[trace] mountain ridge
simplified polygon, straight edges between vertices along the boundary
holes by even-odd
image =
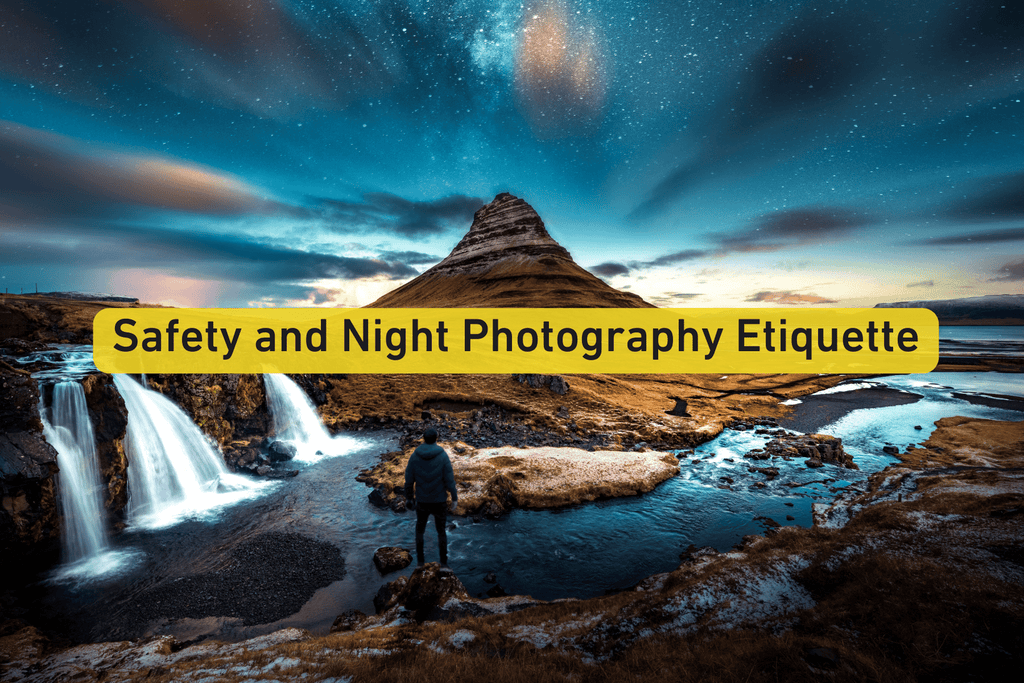
[[[550,236],[541,218],[527,202],[508,193],[501,193],[476,212],[470,229],[447,257],[414,279],[377,299],[366,307],[436,308],[459,307],[526,307],[549,308],[574,307],[586,308],[601,307],[654,308],[636,294],[616,290],[575,263],[568,251]]]
[[[947,325],[1024,325],[1024,295],[1016,294],[1004,294],[952,299],[906,301],[875,304],[875,308],[926,308],[933,311],[939,319],[940,324]]]

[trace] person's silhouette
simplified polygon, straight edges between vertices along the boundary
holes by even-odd
[[[424,443],[416,448],[410,458],[405,471],[405,496],[416,512],[416,548],[418,565],[424,565],[424,534],[428,517],[433,514],[438,537],[438,542],[441,564],[447,567],[447,540],[445,528],[447,501],[447,494],[451,493],[451,510],[455,512],[458,502],[458,495],[452,466],[446,451],[436,444],[437,432],[432,426],[426,430],[423,437]]]

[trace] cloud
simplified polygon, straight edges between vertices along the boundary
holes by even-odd
[[[415,251],[384,251],[379,254],[379,259],[391,262],[398,262],[410,265],[418,265],[438,263],[443,257]]]
[[[1005,281],[1019,281],[1024,280],[1024,260],[1006,263],[997,270],[998,276],[989,280],[994,282]]]
[[[1024,240],[1024,227],[1008,228],[969,233],[964,233],[942,237],[936,237],[917,240],[910,243],[915,245],[938,246],[995,243],[1018,241]]]
[[[620,263],[610,262],[606,262],[589,268],[590,272],[601,277],[612,277],[620,275],[627,275],[631,272],[629,267]]]
[[[648,261],[633,261],[626,265],[610,262],[596,266],[590,270],[600,275],[605,275],[596,270],[600,268],[610,271],[608,275],[627,274],[633,270],[666,266],[699,259],[707,256],[711,253],[703,250],[689,249],[660,256]]]
[[[698,259],[707,256],[708,252],[701,250],[690,249],[676,252],[661,256],[649,261],[639,264],[647,267],[655,267],[674,264]]]
[[[363,194],[361,202],[351,202],[325,198],[312,198],[314,205],[310,210],[326,219],[329,228],[340,232],[364,230],[381,230],[395,233],[412,239],[433,236],[457,228],[468,230],[476,211],[486,203],[483,199],[459,194],[428,201],[412,201],[389,193],[372,192]]]
[[[830,241],[842,238],[859,227],[870,224],[871,220],[867,215],[838,207],[817,206],[775,212],[764,215],[752,222],[752,226],[731,234],[713,234],[708,237],[719,245],[714,250],[688,249],[660,256],[648,261],[635,261],[628,264],[631,269],[651,268],[735,253],[762,252],[774,251],[811,242]],[[807,267],[806,261],[795,264],[776,264],[780,268],[788,270]],[[617,268],[620,264],[613,264],[603,264]]]
[[[789,291],[761,291],[746,299],[747,302],[763,302],[784,305],[809,304],[825,304],[838,303],[838,300],[830,299],[812,294],[800,294]]]
[[[69,215],[123,213],[126,208],[163,209],[199,214],[232,215],[263,213],[283,208],[278,204],[265,198],[253,187],[236,178],[222,172],[153,155],[128,154],[90,148],[71,138],[9,122],[0,122],[0,206],[8,204],[8,215],[34,216],[38,219]]]
[[[920,287],[934,287],[934,280],[928,280],[926,281],[917,282],[908,284],[905,286],[909,288]]]
[[[659,295],[647,297],[649,301],[660,306],[671,306],[682,301],[688,301],[703,296],[701,293],[673,293],[667,292]]]
[[[21,231],[10,229],[0,234],[0,248],[7,262],[20,265],[38,265],[44,268],[85,268],[124,267],[126,263],[145,264],[147,268],[168,271],[178,276],[244,282],[283,283],[324,279],[352,280],[380,276],[396,279],[418,275],[417,271],[402,263],[374,259],[345,257],[264,245],[246,237],[117,224],[75,225],[72,230],[62,226],[49,228],[35,227]]]
[[[975,192],[963,201],[949,208],[946,213],[953,218],[972,220],[1002,220],[1024,218],[1024,172],[993,177],[984,180],[984,187],[979,186]]]
[[[772,251],[813,241],[831,241],[845,236],[856,228],[869,224],[871,220],[866,215],[838,207],[809,207],[776,212],[760,217],[753,227],[738,233],[714,236],[720,244],[719,254],[738,252]]]

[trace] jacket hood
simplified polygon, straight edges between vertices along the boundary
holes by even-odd
[[[442,448],[435,443],[433,444],[424,444],[418,447],[416,450],[420,458],[424,460],[432,460],[440,453],[444,452]]]

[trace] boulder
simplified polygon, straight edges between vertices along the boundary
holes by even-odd
[[[365,620],[367,615],[358,610],[350,609],[338,616],[333,623],[330,629],[330,633],[356,630],[361,622]]]
[[[272,462],[281,462],[293,459],[297,453],[297,449],[292,443],[284,441],[274,441],[270,446],[268,450],[268,456]]]
[[[395,580],[381,586],[378,590],[373,599],[374,608],[376,613],[380,614],[395,604],[397,595],[403,590],[408,581],[408,577],[400,576]]]
[[[686,417],[690,417],[690,415],[687,411],[687,400],[669,396],[675,401],[675,406],[670,410],[666,411],[666,414],[674,416]]]
[[[569,389],[569,383],[562,377],[557,375],[527,374],[515,374],[513,379],[532,388],[547,388],[559,395],[565,395]]]
[[[431,621],[452,621],[468,616],[479,616],[488,612],[474,602],[454,572],[435,563],[429,563],[416,569],[407,580],[403,577],[385,586],[378,593],[379,597],[387,587],[390,596],[380,613],[402,607],[418,622]],[[374,602],[376,608],[378,601],[376,596]]]
[[[750,467],[749,471],[763,474],[771,480],[779,476],[779,470],[774,467],[767,467],[763,468],[757,467]]]
[[[386,508],[390,507],[388,502],[387,495],[381,488],[375,488],[368,495],[369,502],[376,507],[382,508]]]
[[[403,569],[412,563],[412,556],[409,551],[398,547],[381,547],[376,550],[373,557],[373,561],[379,572],[383,575]]]

